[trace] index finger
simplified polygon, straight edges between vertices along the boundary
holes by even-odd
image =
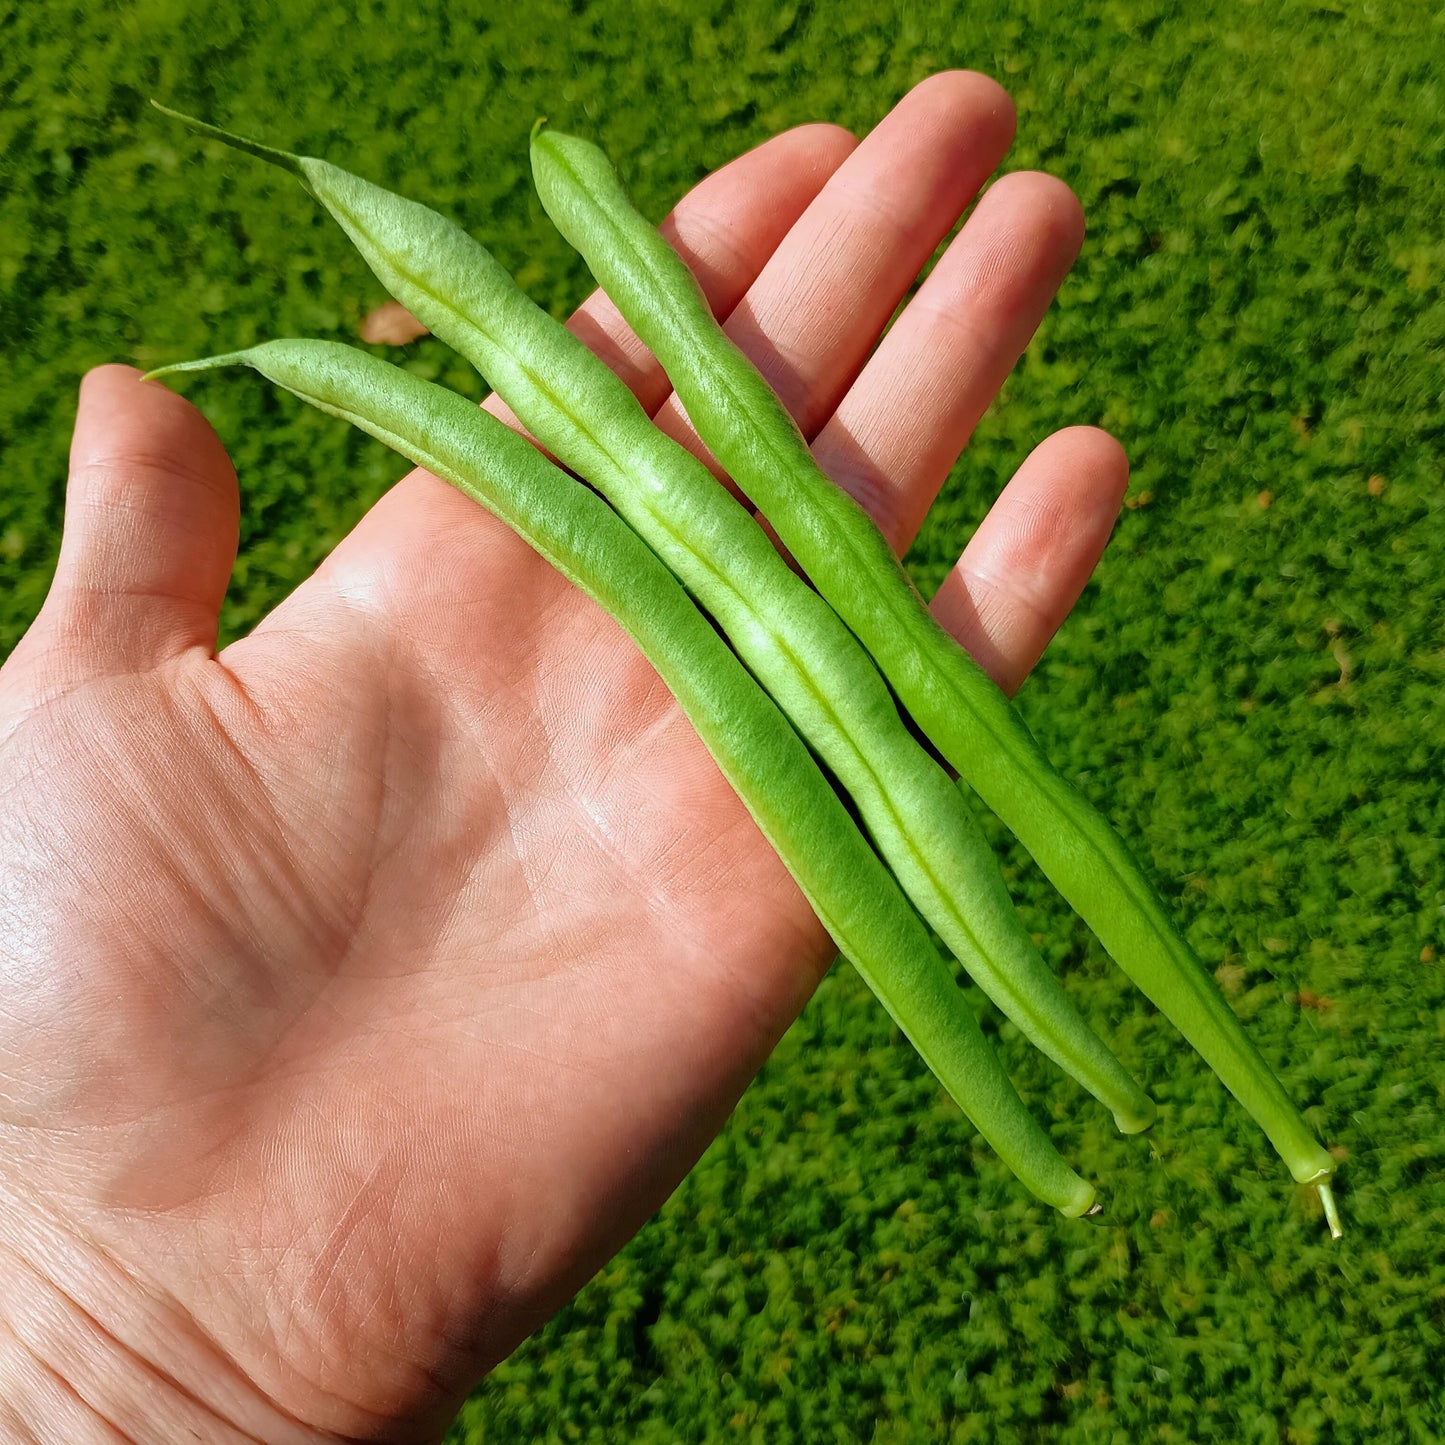
[[[856,146],[858,141],[843,127],[820,123],[800,126],[768,140],[704,178],[682,198],[658,228],[693,270],[715,314],[724,317],[734,310],[793,227]],[[599,287],[574,313],[567,326],[627,383],[649,414],[656,412],[672,391],[663,371]]]

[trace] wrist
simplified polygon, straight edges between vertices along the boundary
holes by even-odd
[[[311,1445],[327,1436],[307,1428],[269,1400],[177,1311],[149,1295],[120,1266],[53,1219],[27,1208],[0,1183],[0,1445],[65,1442],[69,1445],[162,1445],[169,1441],[204,1440],[223,1445],[262,1441],[276,1445]]]
[[[56,1371],[54,1366],[20,1337],[5,1319],[0,1321],[0,1445],[36,1445],[41,1442],[65,1440],[80,1445],[115,1445],[118,1430],[94,1411]],[[8,1294],[12,1282],[7,1280],[5,1288]]]

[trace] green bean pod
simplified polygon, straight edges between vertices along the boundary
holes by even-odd
[[[889,545],[861,507],[821,472],[787,410],[742,352],[725,336],[688,266],[632,205],[605,154],[587,142],[538,127],[531,142],[534,177],[544,207],[661,365],[703,441],[771,523],[787,549],[872,655],[903,705],[938,749],[1014,833],[1129,976],[1186,1037],[1263,1129],[1298,1181],[1320,1185],[1324,1198],[1333,1164],[1178,931],[1145,874],[1108,822],[1057,772],[1009,700],[933,617]]]
[[[245,364],[320,409],[354,424],[481,503],[618,621],[652,664],[832,937],[985,1139],[1029,1189],[1071,1218],[1091,1210],[1095,1191],[1063,1161],[1008,1080],[949,969],[901,892],[863,838],[795,732],[649,548],[599,497],[549,463],[527,440],[456,394],[336,342],[276,341],[225,356],[162,368],[153,375]]]
[[[852,797],[876,845],[914,903],[985,991],[1033,1043],[1109,1107],[1121,1132],[1138,1132],[1154,1122],[1155,1105],[1083,1019],[1023,928],[968,801],[906,729],[873,662],[829,606],[791,571],[751,515],[715,481],[702,463],[656,428],[625,384],[574,335],[533,303],[485,248],[441,215],[314,157],[287,157],[286,163],[338,220],[391,294],[477,367],[540,443],[599,490],[717,621],[741,657]]]

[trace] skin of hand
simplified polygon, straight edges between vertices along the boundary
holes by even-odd
[[[435,1440],[481,1375],[562,1304],[656,1208],[703,1149],[830,963],[829,941],[656,676],[617,626],[483,511],[425,472],[408,475],[251,635],[216,654],[217,617],[238,543],[238,483],[219,440],[191,404],[125,366],[102,366],[82,382],[57,577],[41,612],[0,675],[0,1440]],[[897,546],[906,544],[1079,250],[1083,218],[1064,184],[1022,172],[995,182],[875,351],[905,290],[1005,155],[1015,123],[1008,97],[984,76],[947,72],[920,83],[863,141],[818,124],[785,133],[704,180],[664,223],[715,307],[798,417],[825,470],[867,504]],[[1002,493],[935,601],[935,612],[1009,691],[1017,687],[1076,598],[1106,541],[1127,481],[1123,453],[1103,432],[1074,428],[1043,441]],[[677,437],[688,428],[662,373],[597,295],[571,322]]]

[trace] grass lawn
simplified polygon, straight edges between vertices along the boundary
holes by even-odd
[[[989,1011],[984,1020],[1027,1100],[1108,1201],[1101,1223],[1068,1224],[1034,1202],[979,1143],[848,967],[835,968],[709,1152],[657,1217],[551,1324],[491,1376],[456,1423],[454,1441],[803,1442],[1025,1441],[1424,1442],[1445,1437],[1445,802],[1445,491],[1445,21],[1426,3],[957,3],[895,0],[849,7],[738,0],[531,0],[526,6],[369,0],[346,6],[20,3],[0,1],[0,319],[7,342],[0,393],[0,657],[40,606],[58,545],[65,452],[79,373],[106,359],[158,364],[287,334],[351,338],[381,291],[321,210],[268,169],[192,139],[147,108],[151,94],[290,147],[328,156],[440,207],[486,238],[535,296],[561,315],[583,296],[587,279],[532,197],[524,142],[538,113],[604,142],[654,217],[705,171],[789,124],[827,118],[866,131],[908,86],[934,69],[971,65],[1008,84],[1021,116],[1010,168],[1046,167],[1075,187],[1091,220],[1084,256],[936,507],[910,561],[931,591],[1007,474],[1048,431],[1073,422],[1108,426],[1132,456],[1131,494],[1102,567],[1020,700],[1050,753],[1133,841],[1267,1058],[1338,1156],[1347,1238],[1336,1245],[1243,1112],[1122,979],[1017,850],[998,838],[1022,911],[1085,1008],[1162,1105],[1150,1136],[1120,1140],[1106,1116]],[[227,638],[243,633],[313,567],[405,466],[359,435],[240,375],[191,388],[236,458],[245,497],[242,552],[223,620]],[[437,342],[408,348],[411,368],[479,396],[479,382]]]

